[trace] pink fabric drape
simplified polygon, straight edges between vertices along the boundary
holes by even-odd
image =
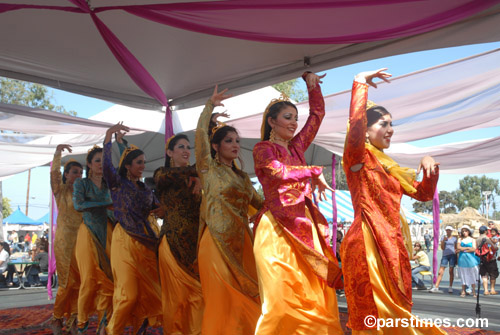
[[[138,5],[108,6],[90,8],[86,0],[67,0],[76,7],[0,3],[0,14],[15,10],[27,9],[56,10],[90,15],[99,32],[115,57],[134,82],[146,93],[167,107],[168,102],[165,93],[151,75],[96,14],[106,11],[122,10],[145,19],[178,28],[206,34],[263,42],[307,44],[337,44],[358,43],[397,38],[424,33],[453,23],[478,13],[500,2],[500,0],[439,0],[396,0],[368,1],[363,0],[343,1],[317,0],[305,2],[301,0],[245,0]],[[167,108],[168,123],[165,132],[169,137],[173,134],[171,116]]]
[[[439,194],[437,186],[435,192],[433,199],[433,284],[435,284],[437,279],[438,262],[437,257],[437,253],[439,244],[440,226],[440,209]]]
[[[332,248],[334,253],[336,254],[336,249],[337,229],[338,226],[337,221],[337,212],[336,195],[335,191],[333,193],[332,191]],[[335,154],[332,154],[332,188],[336,191],[336,158]]]

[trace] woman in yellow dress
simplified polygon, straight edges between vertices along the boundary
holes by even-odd
[[[367,111],[368,85],[375,86],[372,79],[379,78],[386,81],[391,75],[381,70],[364,72],[357,75],[353,84],[348,131],[344,150],[343,163],[355,211],[355,218],[341,245],[342,270],[344,275],[345,291],[349,312],[348,326],[353,330],[353,334],[444,334],[442,330],[427,323],[417,322],[410,324],[411,319],[418,320],[411,314],[412,300],[412,281],[409,254],[411,254],[411,237],[405,220],[400,218],[400,203],[403,193],[419,201],[432,201],[438,179],[438,164],[429,156],[423,157],[418,170],[424,169],[423,181],[419,182],[415,180],[415,170],[401,167],[382,151],[389,147],[393,133],[391,114],[382,106],[370,106]],[[383,319],[389,324],[406,320],[408,326],[375,329],[374,319]]]
[[[75,210],[72,199],[73,191],[73,185],[75,180],[82,177],[83,168],[81,164],[74,160],[69,160],[64,166],[64,171],[61,175],[61,155],[64,150],[72,152],[71,146],[67,144],[59,144],[56,149],[51,167],[50,176],[51,188],[55,198],[58,210],[57,225],[54,242],[54,249],[59,285],[55,299],[53,317],[51,325],[54,335],[62,334],[63,319],[66,317],[66,329],[71,331],[72,334],[76,334],[77,329],[76,322],[78,307],[77,303],[80,283],[80,279],[75,254],[75,247],[77,234],[75,234],[82,222],[82,214]]]
[[[320,193],[324,192],[327,186],[322,174],[322,166],[307,166],[304,153],[314,139],[325,113],[324,102],[319,84],[322,77],[307,72],[302,76],[307,83],[309,94],[310,114],[305,125],[299,133],[295,135],[297,127],[297,108],[285,98],[272,100],[264,112],[261,135],[262,142],[257,143],[253,152],[256,173],[263,188],[265,199],[263,214],[258,222],[255,239],[254,249],[261,293],[262,311],[255,334],[261,335],[316,334],[342,334],[334,285],[340,282],[341,273],[335,256],[321,233],[328,224],[311,199],[311,181],[320,188]]]
[[[98,333],[104,334],[106,325],[112,313],[113,282],[110,261],[111,239],[115,219],[110,208],[112,201],[109,190],[103,178],[102,159],[102,148],[95,146],[89,151],[86,159],[87,165],[86,178],[76,180],[73,189],[73,203],[76,210],[83,213],[83,223],[79,227],[75,249],[76,256],[80,278],[80,285],[78,301],[78,328],[80,333],[86,332],[90,315],[97,311],[99,323]]]
[[[117,223],[113,231],[111,247],[111,265],[114,282],[113,307],[113,314],[106,329],[108,334],[123,334],[125,327],[129,324],[133,326],[135,334],[144,334],[148,325],[158,327],[161,323],[161,291],[159,279],[156,254],[158,239],[154,224],[149,221],[151,211],[159,216],[161,211],[154,197],[152,190],[140,181],[145,165],[145,156],[143,151],[134,146],[126,148],[121,156],[118,171],[113,167],[111,152],[112,143],[111,139],[112,135],[128,131],[128,127],[118,123],[107,130],[104,141],[103,158],[103,176],[110,190],[113,201],[114,214]]]
[[[191,147],[186,135],[178,134],[167,140],[165,166],[155,171],[156,194],[166,215],[164,217],[160,235],[160,244],[158,248],[158,261],[162,292],[163,326],[163,333],[168,334],[199,335],[201,331],[204,305],[197,261],[197,247],[201,198],[199,178],[194,165],[189,166],[190,151]]]
[[[218,126],[210,130],[209,125],[212,119],[212,112],[215,106],[222,106],[221,101],[229,97],[224,90],[218,93],[216,85],[214,93],[207,102],[198,122],[196,133],[195,149],[197,170],[200,177],[203,190],[202,204],[200,210],[200,233],[198,253],[198,262],[205,307],[202,325],[202,334],[233,335],[253,334],[260,312],[260,300],[253,248],[253,237],[248,224],[248,216],[253,214],[248,208],[260,209],[263,202],[254,189],[248,175],[235,166],[234,160],[238,157],[240,149],[238,133],[235,128],[228,126]],[[220,115],[214,114],[215,119]]]

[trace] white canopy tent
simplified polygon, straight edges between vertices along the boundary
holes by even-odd
[[[146,93],[130,78],[109,47],[128,51],[151,75],[151,79],[157,83],[159,93],[171,99],[170,104],[182,109],[203,104],[215,83],[222,84],[236,95],[300,76],[305,69],[316,72],[366,60],[416,51],[478,43],[499,41],[500,2],[496,0],[440,0],[367,2],[363,1],[321,1],[307,2],[288,0],[258,1],[218,1],[188,0],[185,4],[175,0],[106,0],[94,1],[72,0],[49,0],[41,2],[37,0],[0,0],[0,75],[40,83],[63,90],[99,98],[134,107],[160,109],[162,104]],[[143,17],[133,10],[152,4],[158,8],[158,22]],[[96,26],[109,30],[117,40],[105,40]],[[168,23],[159,21],[169,19]]]
[[[389,84],[370,91],[370,98],[387,107],[393,114],[395,129],[390,154],[403,166],[416,167],[421,156],[430,152],[441,164],[441,171],[446,173],[500,172],[500,156],[498,152],[499,137],[468,142],[442,144],[427,148],[418,148],[405,142],[428,138],[452,131],[500,126],[500,97],[497,93],[500,86],[500,50],[494,51],[396,78]],[[0,133],[0,177],[4,177],[51,161],[56,145],[62,143],[72,143],[75,154],[82,154],[79,159],[82,163],[87,150],[93,145],[102,141],[106,129],[113,123],[120,121],[137,128],[131,133],[130,141],[145,151],[148,163],[145,171],[150,173],[163,164],[164,132],[164,116],[156,112],[120,106],[115,106],[89,120],[77,118],[46,111],[31,111],[25,107],[0,105],[0,130],[22,131],[24,134]],[[268,102],[279,93],[270,87],[228,99],[225,104],[228,112],[232,117],[229,123],[238,129],[242,138],[242,155],[247,173],[253,174],[252,150],[259,137],[263,112]],[[331,165],[331,152],[342,155],[350,92],[342,92],[326,97],[326,116],[314,144],[306,154],[307,163],[318,165]],[[197,120],[203,106],[174,112],[174,132],[187,132],[192,139]],[[307,115],[307,103],[300,103],[299,108],[299,128],[305,120]]]

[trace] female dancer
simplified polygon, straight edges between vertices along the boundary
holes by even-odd
[[[304,153],[312,142],[324,116],[324,102],[319,84],[324,76],[320,77],[312,73],[304,73],[303,77],[306,81],[309,93],[310,115],[303,129],[294,137],[297,126],[297,109],[291,102],[281,99],[271,101],[263,116],[261,141],[256,145],[253,152],[256,173],[263,188],[265,196],[265,209],[257,227],[254,247],[262,302],[262,311],[255,334],[343,334],[339,319],[336,294],[333,283],[340,279],[341,272],[335,256],[321,232],[328,224],[311,199],[311,178],[323,194],[327,186],[322,173],[322,167],[306,165]]]
[[[63,317],[67,317],[66,328],[75,334],[77,329],[76,324],[76,320],[78,309],[78,296],[80,281],[75,253],[76,237],[75,231],[77,231],[82,221],[82,214],[75,210],[72,199],[73,191],[73,185],[76,179],[81,178],[83,170],[82,165],[74,160],[69,160],[64,167],[64,173],[61,175],[61,155],[64,150],[72,152],[71,146],[67,144],[59,144],[56,149],[51,167],[50,176],[51,187],[55,198],[58,210],[57,225],[54,242],[54,251],[56,262],[59,286],[55,300],[53,318],[51,322],[51,327],[54,334],[62,334]]]
[[[212,111],[215,106],[222,106],[221,101],[230,96],[224,95],[227,90],[217,93],[217,85],[200,116],[196,132],[196,145],[195,149],[198,175],[201,179],[203,190],[202,204],[200,210],[200,239],[198,253],[200,277],[205,305],[202,327],[202,334],[234,335],[243,334],[250,334],[254,332],[260,309],[260,303],[253,248],[253,239],[248,223],[249,205],[259,210],[263,202],[254,189],[248,175],[235,166],[234,159],[238,158],[240,148],[238,134],[235,128],[228,126],[215,127],[210,131],[209,126],[212,116]],[[220,115],[214,114],[215,119]]]
[[[111,239],[114,221],[113,212],[107,208],[113,205],[109,190],[103,178],[102,159],[102,148],[95,146],[88,152],[86,160],[87,164],[86,178],[76,180],[73,188],[73,203],[76,210],[83,212],[83,224],[79,227],[75,249],[76,256],[80,278],[80,286],[78,300],[78,328],[81,333],[85,332],[88,326],[89,316],[97,310],[99,317],[99,324],[98,333],[105,334],[105,326],[112,312],[113,283],[110,262]]]
[[[382,106],[375,106],[366,110],[368,85],[376,87],[372,80],[377,77],[386,81],[391,76],[383,70],[364,72],[357,75],[353,84],[348,131],[343,158],[344,167],[355,210],[355,218],[341,245],[341,255],[346,297],[349,309],[349,317],[348,326],[353,329],[353,334],[382,334],[383,330],[376,331],[363,321],[369,314],[375,318],[392,319],[407,319],[414,318],[411,313],[412,299],[412,283],[409,257],[400,227],[400,203],[402,195],[406,194],[420,201],[428,201],[432,199],[438,179],[438,164],[429,156],[424,157],[419,166],[418,173],[423,167],[424,173],[423,182],[415,182],[415,170],[401,167],[382,151],[389,147],[393,131],[391,114]],[[423,326],[425,327],[391,328],[391,334],[443,334],[439,328]]]
[[[165,214],[160,236],[160,244],[158,250],[158,259],[162,293],[163,321],[163,331],[167,334],[173,334],[196,335],[201,334],[201,329],[204,306],[197,261],[197,245],[199,226],[199,215],[201,198],[199,181],[195,166],[189,166],[190,150],[190,144],[186,135],[179,134],[170,138],[166,146],[166,152],[165,167],[155,172],[156,191]]]
[[[130,130],[120,123],[113,126],[107,130],[104,141],[103,167],[104,177],[111,191],[115,216],[117,224],[113,232],[111,248],[111,265],[114,281],[113,314],[107,328],[107,334],[123,334],[126,324],[132,324],[136,334],[142,334],[146,329],[148,322],[153,326],[159,326],[161,315],[161,291],[159,282],[156,255],[157,235],[148,219],[154,203],[153,191],[140,181],[145,165],[144,152],[133,146],[126,149],[121,156],[118,172],[113,168],[111,153],[111,138],[114,133]],[[157,208],[155,212],[158,215],[161,210]]]
[[[474,297],[476,297],[476,292],[475,288],[479,278],[479,268],[480,260],[475,254],[476,246],[477,248],[476,241],[472,236],[472,229],[467,225],[463,225],[460,231],[460,236],[457,242],[457,251],[459,251],[458,258],[458,270],[462,284],[461,297],[465,297],[466,293],[466,286],[471,286]]]

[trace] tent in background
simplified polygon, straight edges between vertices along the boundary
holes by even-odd
[[[27,216],[21,211],[19,206],[9,217],[3,219],[3,228],[4,236],[8,236],[6,232],[11,231],[17,231],[23,233],[34,231],[41,231],[45,228],[43,222],[33,220]]]

